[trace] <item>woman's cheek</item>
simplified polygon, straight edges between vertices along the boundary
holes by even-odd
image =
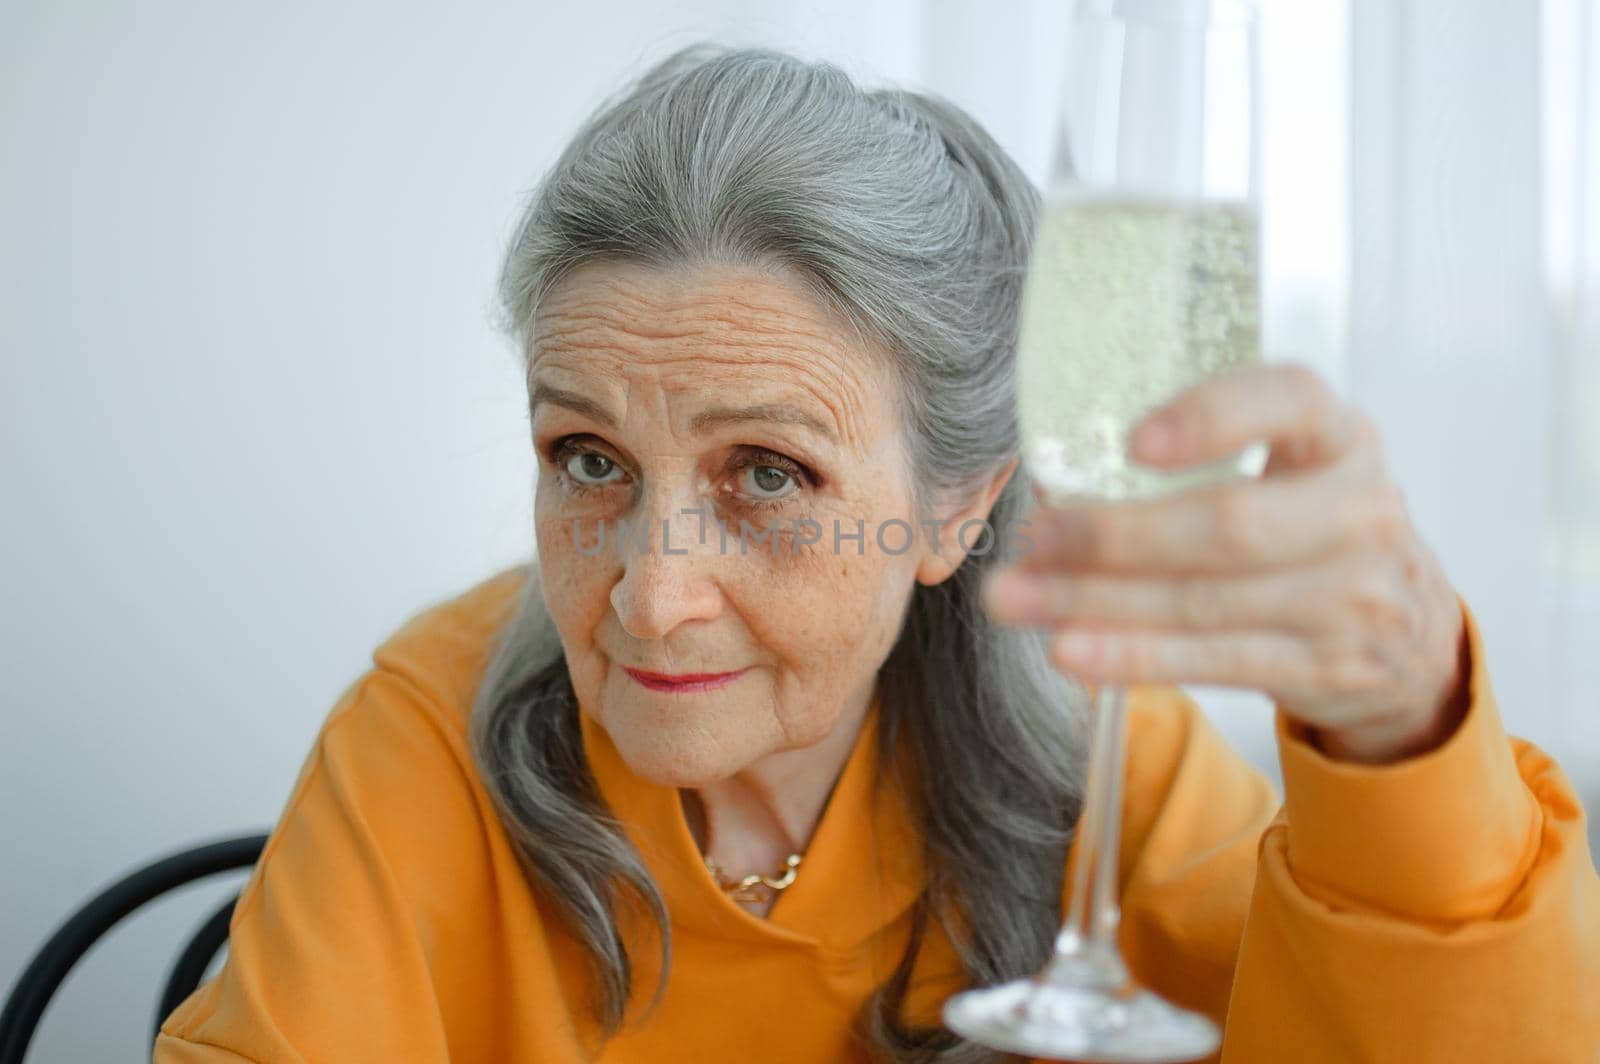
[[[812,660],[825,669],[856,656],[866,649],[861,641],[880,642],[883,634],[875,629],[882,608],[905,590],[893,588],[892,557],[882,554],[870,540],[858,556],[854,539],[835,544],[830,528],[819,542],[796,546],[792,553],[784,549],[766,558],[759,572],[752,573],[751,593],[772,642],[789,645],[795,657]],[[853,532],[854,522],[844,528]]]
[[[614,568],[613,560],[605,558],[604,552],[582,550],[583,538],[581,533],[575,536],[570,522],[543,521],[536,523],[535,530],[541,585],[546,604],[568,650],[578,649],[571,643],[587,639],[597,617],[590,616],[597,610],[602,612],[610,605],[605,585],[608,570]]]

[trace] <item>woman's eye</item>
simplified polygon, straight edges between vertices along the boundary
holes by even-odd
[[[741,496],[747,504],[778,504],[809,484],[809,475],[802,467],[775,453],[763,451],[742,456],[734,461],[734,480],[728,489]],[[585,448],[578,441],[560,441],[553,449],[552,461],[561,472],[572,491],[580,494],[609,487],[628,478],[616,461],[603,452]]]
[[[565,472],[579,484],[585,486],[596,486],[607,480],[608,476],[616,470],[615,463],[605,455],[589,451],[574,454],[565,462]]]
[[[749,493],[758,498],[769,498],[779,496],[795,479],[788,471],[769,465],[754,465],[747,468],[748,477],[753,490]]]

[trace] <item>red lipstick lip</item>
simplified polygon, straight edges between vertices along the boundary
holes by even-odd
[[[637,682],[649,689],[662,691],[685,692],[708,690],[723,686],[741,676],[747,669],[721,673],[664,674],[624,667],[625,671]]]

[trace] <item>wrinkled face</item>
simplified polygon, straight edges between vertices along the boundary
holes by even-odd
[[[734,774],[766,755],[822,741],[847,707],[863,705],[900,629],[903,613],[932,543],[927,535],[882,523],[897,518],[915,530],[908,461],[889,363],[881,353],[862,349],[821,303],[792,278],[722,267],[670,272],[632,264],[596,263],[571,273],[539,310],[530,370],[533,434],[540,461],[535,505],[540,576],[581,707],[604,727],[636,774],[662,784],[691,787]],[[629,672],[739,675],[708,690],[661,690]]]

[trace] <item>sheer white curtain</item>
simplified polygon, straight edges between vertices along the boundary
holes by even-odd
[[[1552,511],[1546,562],[1549,579],[1558,587],[1552,614],[1559,635],[1556,677],[1560,687],[1560,723],[1577,763],[1591,819],[1600,811],[1600,4],[1594,0],[1545,0],[1543,29],[1544,177],[1545,234],[1553,377],[1557,382],[1551,421]]]
[[[1395,469],[1420,524],[1479,617],[1508,726],[1554,753],[1582,788],[1589,808],[1600,807],[1600,420],[1600,381],[1596,369],[1596,246],[1595,21],[1593,0],[1548,0],[1541,4],[1508,4],[1497,0],[1352,0],[1351,38],[1352,232],[1350,391],[1379,418]]]

